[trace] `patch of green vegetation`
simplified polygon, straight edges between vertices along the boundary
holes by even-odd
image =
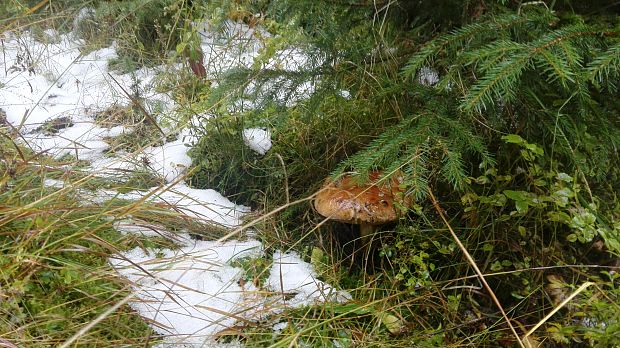
[[[138,169],[131,172],[130,176],[122,183],[124,184],[114,187],[110,187],[115,189],[121,193],[133,190],[146,190],[151,189],[155,187],[161,186],[165,184],[165,180],[159,176],[155,175],[152,171],[148,170],[140,170]]]
[[[359,150],[370,135],[378,132],[396,119],[375,108],[366,109],[359,102],[347,100],[335,93],[329,96],[313,97],[299,103],[297,107],[289,109],[274,104],[262,111],[233,114],[222,113],[216,117],[205,120],[203,128],[197,130],[202,138],[190,152],[197,170],[192,179],[192,184],[201,187],[212,187],[244,204],[261,204],[266,200],[275,205],[286,202],[285,189],[288,185],[290,198],[305,196],[313,192],[330,173],[330,168],[333,168],[349,154]],[[263,157],[244,145],[243,129],[259,126],[271,130],[273,146]]]
[[[110,59],[108,62],[108,69],[115,72],[119,74],[125,74],[130,73],[140,68],[141,64],[131,57],[127,56],[122,56]]]
[[[143,117],[136,115],[135,110],[130,106],[112,105],[104,110],[97,112],[94,117],[96,124],[102,127],[109,128],[115,127],[120,125],[131,126],[139,122]]]
[[[169,68],[170,70],[156,75],[156,92],[169,94],[174,101],[183,108],[185,112],[189,117],[203,112],[210,106],[205,102],[208,98],[211,88],[211,81],[200,78],[194,74],[187,67],[179,68],[174,66]]]
[[[56,134],[62,130],[69,127],[74,125],[70,116],[64,116],[60,117],[45,121],[41,126],[37,127],[34,131],[43,133],[47,135],[52,135]]]
[[[106,153],[110,154],[114,154],[118,152],[137,152],[149,146],[158,146],[163,145],[166,139],[162,139],[161,133],[158,128],[145,123],[144,121],[133,126],[130,131],[126,132],[114,137],[107,137],[103,139],[110,147],[106,149]],[[144,163],[147,165],[150,163]]]
[[[244,276],[241,281],[244,282],[251,282],[255,287],[260,289],[264,285],[266,280],[269,276],[272,263],[272,260],[263,257],[255,258],[247,257],[245,258],[235,259],[230,265],[234,267],[238,267],[243,269]]]
[[[129,294],[130,288],[119,279],[108,263],[108,256],[132,247],[136,244],[112,228],[108,218],[111,214],[104,207],[82,205],[70,185],[61,190],[42,187],[42,182],[48,166],[32,166],[36,159],[31,157],[29,162],[22,162],[17,151],[11,146],[1,146],[7,150],[1,151],[0,174],[3,184],[0,188],[0,271],[0,331],[3,339],[19,346],[45,347],[62,343],[94,320]],[[125,305],[107,316],[79,338],[80,344],[92,346],[120,346],[142,344],[149,341],[156,343],[157,337],[154,333],[129,306]],[[11,163],[20,167],[17,171]]]
[[[107,2],[96,8],[95,19],[96,23],[112,23],[105,36],[116,40],[118,47],[117,51],[119,55],[116,66],[122,71],[131,71],[132,68],[142,66],[150,66],[162,63],[167,58],[167,53],[173,50],[179,39],[178,32],[184,23],[189,9],[187,1],[183,0],[168,0],[146,1],[137,1]]]
[[[130,152],[136,152],[148,146],[158,146],[174,140],[178,134],[173,133],[169,134],[165,137],[162,136],[162,130],[156,123],[155,115],[145,114],[147,112],[142,107],[134,105],[128,106],[121,106],[115,105],[105,110],[95,113],[95,122],[100,126],[109,128],[121,125],[129,129],[128,131],[114,137],[110,137],[103,139],[111,146],[105,151],[109,153],[115,153],[119,151]],[[140,100],[138,90],[134,93],[136,102]]]
[[[269,319],[289,322],[289,328],[275,335],[269,325],[244,332],[247,345],[287,346],[297,344],[320,346],[337,344],[361,346],[498,346],[530,344],[606,346],[617,344],[618,324],[610,313],[620,308],[616,272],[620,253],[619,154],[620,128],[618,122],[617,81],[620,71],[618,23],[618,5],[600,1],[588,9],[568,2],[518,4],[502,1],[446,1],[397,2],[378,10],[372,6],[316,1],[213,1],[206,6],[222,21],[231,13],[261,13],[260,22],[274,34],[251,67],[232,70],[210,91],[207,101],[218,116],[205,121],[198,129],[201,139],[191,153],[196,169],[191,183],[198,187],[214,187],[233,199],[271,213],[256,225],[261,239],[274,248],[303,250],[322,249],[321,273],[330,283],[351,290],[355,299],[346,313],[334,312],[332,303],[288,311]],[[327,176],[355,171],[363,180],[373,170],[403,174],[403,188],[412,201],[407,213],[396,223],[378,228],[372,248],[365,250],[355,240],[357,228],[319,218],[307,202],[287,204],[311,196]],[[269,128],[274,146],[262,157],[243,145],[242,130],[251,127]],[[283,48],[302,49],[311,63],[295,71],[265,64]],[[494,293],[481,286],[472,269],[472,262],[481,270]],[[314,90],[299,101],[294,89],[310,82]],[[572,293],[576,295],[551,318],[544,317]],[[505,320],[491,296],[495,296],[511,320]],[[250,101],[253,111],[240,111],[239,102]],[[465,259],[459,241],[474,260]]]
[[[73,154],[69,154],[67,153],[57,159],[58,165],[60,166],[70,164],[72,169],[75,170],[81,170],[90,166],[90,162],[86,160],[78,160]]]

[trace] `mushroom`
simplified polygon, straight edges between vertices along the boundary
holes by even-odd
[[[383,173],[379,171],[372,171],[369,176],[369,181],[361,186],[352,175],[346,175],[334,181],[328,178],[315,198],[314,205],[318,213],[325,217],[341,222],[360,225],[360,233],[365,245],[369,242],[369,238],[379,225],[395,221],[398,219],[399,208],[395,207],[395,203],[406,204],[404,192],[401,188],[402,176],[397,174],[386,180],[379,181]]]

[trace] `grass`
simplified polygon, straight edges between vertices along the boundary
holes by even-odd
[[[73,125],[73,123],[70,117],[64,116],[66,117],[61,117],[46,121],[42,125],[35,129],[35,132],[39,132],[43,133],[47,135],[51,135],[56,134],[62,130]]]
[[[42,183],[56,163],[42,157],[30,157],[27,163],[20,158],[17,151],[2,151],[0,159],[0,171],[3,179],[0,191],[0,262],[1,266],[0,281],[0,315],[1,337],[19,346],[42,347],[59,344],[128,294],[129,286],[120,280],[106,261],[111,254],[139,245],[112,229],[110,219],[131,205],[110,209],[81,201],[75,189],[69,186],[61,190],[46,188]],[[107,317],[96,329],[86,333],[80,339],[80,344],[96,346],[106,343],[116,345],[135,345],[151,335],[156,342],[153,333],[140,317],[127,306],[123,306]],[[10,149],[18,146],[3,138],[1,147]],[[45,163],[45,169],[32,163]]]
[[[93,178],[83,175],[66,175],[66,163],[30,153],[4,136],[1,141],[0,176],[0,280],[0,337],[19,346],[38,347],[57,346],[87,326],[131,293],[131,284],[120,278],[107,261],[112,255],[138,247],[145,249],[176,248],[168,238],[121,234],[113,226],[114,222],[130,218],[134,224],[151,225],[163,230],[190,232],[197,236],[212,239],[224,233],[221,227],[204,225],[175,213],[166,205],[151,205],[134,201],[112,200],[102,205],[85,200],[81,191],[98,188]],[[125,304],[106,315],[92,328],[79,336],[76,344],[88,346],[143,346],[157,343],[159,338],[136,312]],[[63,178],[67,184],[60,190],[44,186],[44,179]],[[27,161],[21,160],[20,153],[27,157]]]
[[[188,231],[204,237],[221,229],[216,226],[212,228],[172,212],[169,206],[156,206],[141,202],[112,200],[102,204],[90,202],[83,196],[85,191],[95,194],[99,189],[114,189],[120,192],[138,189],[149,189],[163,182],[148,171],[136,171],[113,179],[94,176],[83,169],[83,165],[70,156],[57,160],[31,152],[25,147],[17,144],[15,136],[7,125],[5,113],[0,111],[0,337],[3,343],[32,347],[60,346],[76,334],[77,339],[68,346],[150,346],[162,340],[128,304],[115,307],[131,293],[132,284],[119,277],[107,261],[112,255],[135,248],[175,248],[169,239],[124,235],[113,228],[114,221],[132,218],[135,223],[152,224],[173,231]],[[115,139],[115,147],[134,152],[155,143],[161,135],[155,126],[149,126],[144,114],[134,109],[116,107],[96,115],[96,122],[103,126],[124,124],[134,127],[134,132],[124,138]],[[41,22],[34,16],[20,18],[18,22],[13,22],[13,28],[31,28],[43,38],[43,29],[51,27],[64,31],[68,28],[58,24],[71,18],[67,16]],[[46,122],[34,131],[53,135],[72,125],[71,119],[63,117]],[[83,37],[90,38],[90,50],[107,43],[94,40],[104,37],[93,33],[94,27],[81,28]],[[44,186],[45,179],[61,179],[66,183],[61,189]]]

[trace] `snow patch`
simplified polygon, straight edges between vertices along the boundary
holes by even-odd
[[[345,302],[351,299],[351,295],[344,291],[338,291],[331,286],[317,279],[314,270],[310,264],[302,260],[296,252],[291,251],[283,254],[280,250],[273,253],[273,263],[270,275],[267,281],[268,287],[272,290],[283,294],[294,295],[291,299],[285,300],[286,304],[293,307],[309,305],[318,302],[334,301],[337,302]]]
[[[244,242],[232,241],[222,243],[203,241],[196,241],[194,245],[175,250],[147,251],[137,248],[120,254],[118,258],[111,258],[110,262],[118,272],[132,283],[137,299],[130,305],[144,317],[157,324],[152,325],[155,331],[165,336],[165,345],[176,345],[211,346],[213,342],[213,335],[233,325],[240,319],[248,316],[247,299],[257,290],[249,283],[241,286],[239,282],[243,273],[242,269],[230,266],[230,262],[243,257],[258,257],[263,253],[261,243],[257,241]]]
[[[439,75],[437,71],[429,67],[423,67],[418,70],[418,77],[417,79],[420,84],[427,86],[433,86],[439,82]]]
[[[257,128],[250,128],[248,129],[244,129],[243,134],[243,139],[245,144],[260,155],[265,155],[268,150],[272,147],[271,136],[270,131],[265,129]]]
[[[149,168],[162,177],[169,183],[173,182],[180,176],[185,173],[185,170],[191,166],[192,161],[187,153],[195,138],[188,135],[182,134],[176,140],[157,147],[150,147],[145,149],[143,155],[149,163]]]
[[[211,189],[200,189],[190,188],[183,183],[179,183],[171,187],[155,188],[149,192],[141,191],[132,191],[115,196],[120,199],[135,200],[146,199],[147,202],[156,203],[162,203],[171,206],[180,214],[208,223],[212,222],[227,227],[235,227],[241,223],[241,219],[245,213],[249,212],[249,208],[241,205],[236,205],[216,191]]]

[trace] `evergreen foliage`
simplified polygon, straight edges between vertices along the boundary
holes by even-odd
[[[212,1],[205,12],[221,14],[222,18],[237,18],[266,27],[273,36],[265,40],[266,46],[253,66],[228,73],[212,91],[207,104],[235,120],[234,126],[208,127],[192,155],[199,167],[192,183],[202,186],[228,187],[230,192],[260,192],[250,199],[268,209],[314,193],[326,177],[354,171],[364,180],[372,170],[381,170],[387,176],[399,173],[413,202],[408,214],[388,233],[377,234],[381,274],[369,287],[362,287],[356,297],[378,301],[404,321],[416,323],[413,335],[388,339],[356,320],[347,321],[345,330],[369,332],[367,337],[351,339],[361,345],[383,344],[422,345],[506,345],[506,335],[498,331],[492,302],[466,291],[437,290],[444,284],[460,284],[470,269],[458,260],[456,248],[427,200],[429,189],[438,195],[455,229],[485,274],[507,270],[508,274],[492,278],[489,282],[514,320],[526,326],[535,324],[556,304],[549,301],[548,278],[597,279],[603,288],[615,282],[594,271],[557,270],[550,278],[544,267],[607,262],[620,251],[617,194],[620,190],[620,104],[617,97],[620,62],[618,4],[598,0],[591,6],[569,2],[447,1],[258,1]],[[559,345],[577,341],[602,345],[618,331],[612,314],[580,302],[588,316],[610,325],[603,335],[600,326],[580,327],[575,324],[576,309],[572,308],[548,326],[545,337]],[[272,129],[274,147],[263,157],[240,157],[234,161],[208,161],[225,153],[226,143],[241,144],[240,129],[258,126]],[[307,238],[312,216],[307,207],[294,207],[277,218],[297,247],[299,239]],[[309,57],[307,63],[295,72],[266,63],[284,48],[298,49]],[[356,287],[361,280],[335,261],[342,285]],[[327,335],[340,335],[327,314],[303,314],[324,324]],[[302,329],[299,335],[318,345],[323,333]],[[313,92],[301,100],[296,92],[303,85],[312,84]],[[332,248],[334,261],[350,257],[341,247]],[[617,292],[602,302],[617,307]],[[602,254],[586,246],[598,243],[606,245]],[[468,320],[453,313],[475,313],[479,319]],[[252,111],[239,106],[238,99],[252,102]],[[230,178],[204,179],[218,173],[230,173]],[[487,323],[484,330],[472,326],[477,320]],[[388,325],[378,316],[373,328]],[[291,197],[284,197],[281,188],[287,184]]]
[[[618,74],[618,40],[617,21],[593,21],[574,13],[551,10],[539,4],[512,9],[491,3],[492,11],[473,22],[439,35],[413,50],[409,47],[420,35],[424,28],[402,29],[412,19],[399,13],[404,8],[387,8],[376,12],[369,6],[353,6],[341,2],[264,2],[258,6],[244,5],[279,24],[265,23],[310,56],[309,63],[297,72],[263,66],[283,44],[284,38],[270,40],[264,54],[250,69],[240,69],[228,75],[211,96],[213,103],[221,103],[223,96],[250,99],[264,111],[275,101],[281,110],[301,112],[312,118],[319,114],[317,98],[326,97],[342,88],[352,91],[357,99],[366,101],[369,113],[394,114],[399,121],[394,124],[391,119],[376,130],[362,129],[362,133],[379,135],[365,149],[352,155],[351,149],[344,148],[342,154],[348,157],[333,171],[334,176],[350,169],[363,174],[373,169],[383,169],[389,174],[400,168],[407,176],[410,192],[421,200],[430,180],[448,183],[457,190],[465,189],[467,177],[495,162],[501,154],[499,138],[504,134],[516,133],[533,142],[541,144],[566,171],[577,170],[589,178],[601,179],[616,174],[620,133],[617,121],[607,115],[619,112],[614,96]],[[304,83],[311,83],[315,89],[313,98],[287,107],[287,102]],[[431,86],[420,83],[424,71],[439,74],[439,81]],[[254,119],[268,120],[273,113],[259,112]]]

